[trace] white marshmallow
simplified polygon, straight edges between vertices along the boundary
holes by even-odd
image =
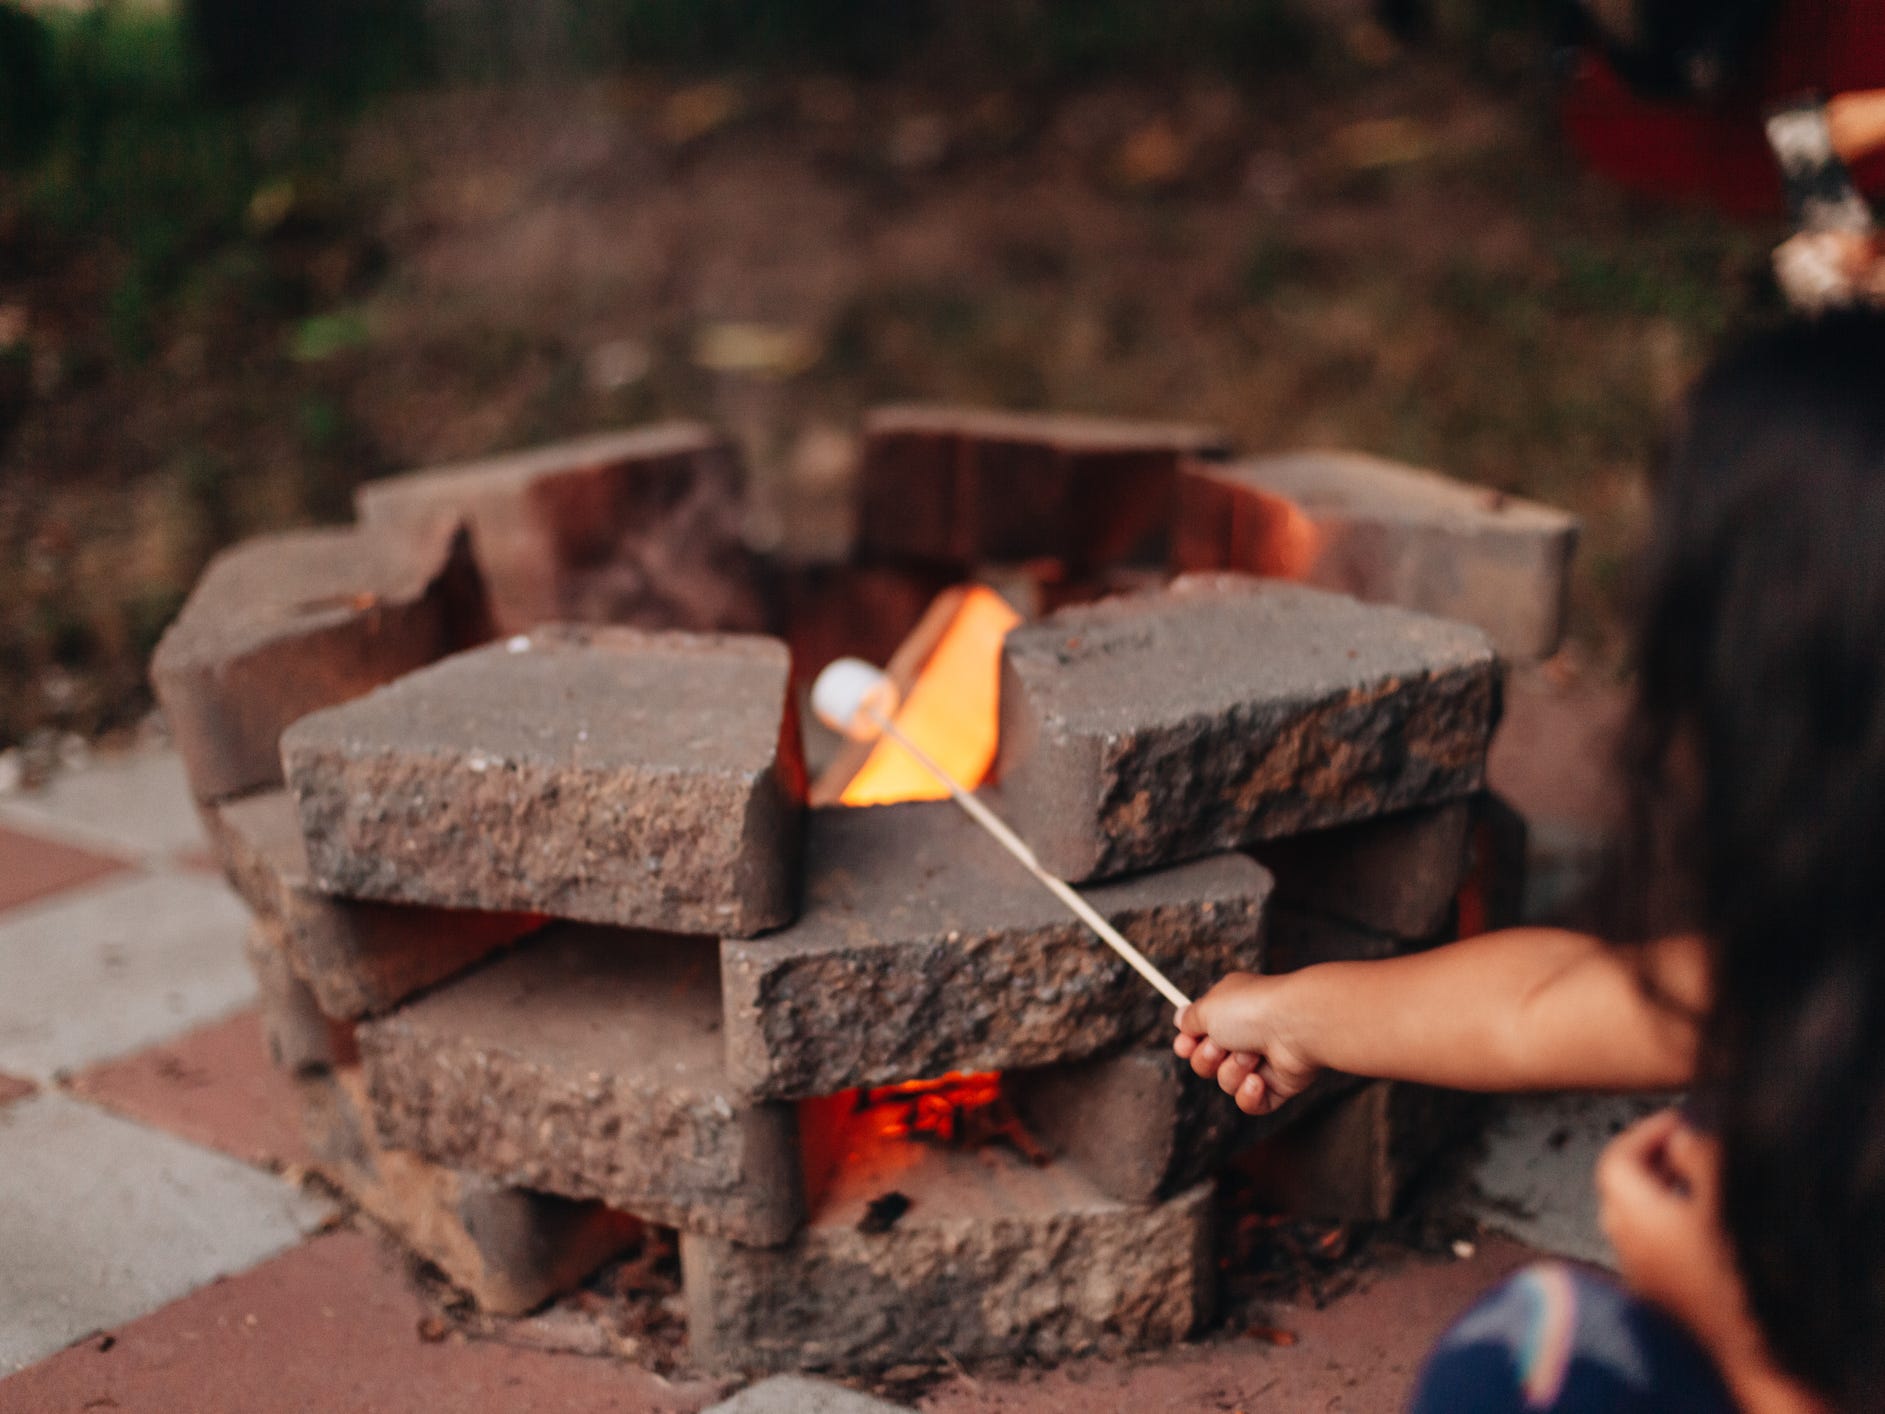
[[[881,735],[881,726],[865,708],[870,706],[878,716],[888,720],[898,706],[898,694],[894,682],[880,669],[858,658],[842,658],[832,662],[821,671],[813,684],[811,702],[813,713],[826,726],[854,740],[867,741]]]

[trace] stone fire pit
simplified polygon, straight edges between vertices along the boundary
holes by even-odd
[[[1499,661],[1486,630],[1536,653],[1555,641],[1573,527],[1553,511],[1408,489],[1405,469],[1330,462],[1340,522],[1291,460],[1290,543],[1378,544],[1396,573],[1343,584],[1355,552],[1310,557],[1319,589],[1276,580],[1275,535],[1219,531],[1275,512],[1278,481],[1204,429],[902,408],[866,424],[854,563],[763,564],[741,547],[738,463],[723,438],[691,425],[640,430],[367,485],[358,527],[263,537],[217,559],[159,648],[151,671],[227,876],[256,916],[251,946],[277,1063],[297,1074],[320,1170],[489,1313],[522,1313],[582,1280],[652,1224],[677,1229],[692,1359],[706,1370],[869,1369],[949,1358],[1040,1357],[1181,1341],[1212,1317],[1218,1175],[1268,1173],[1279,1202],[1340,1217],[1382,1217],[1442,1129],[1417,1091],[1335,1079],[1279,1117],[1250,1123],[1169,1055],[1166,1007],[944,800],[847,806],[842,758],[813,791],[799,701],[812,674],[842,652],[889,660],[943,587],[976,581],[1001,587],[1021,622],[977,669],[1001,684],[992,805],[1184,988],[1201,991],[1223,972],[1390,954],[1453,936],[1470,873],[1488,864],[1484,765],[1499,702]],[[1347,597],[1446,582],[1453,612],[1503,615],[1481,626]],[[920,680],[935,644],[918,635],[894,667]]]

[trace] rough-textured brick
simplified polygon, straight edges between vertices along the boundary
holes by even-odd
[[[742,496],[739,466],[730,444],[713,430],[689,424],[665,424],[551,445],[464,464],[427,469],[364,484],[355,499],[362,524],[414,528],[445,518],[466,521],[489,586],[500,632],[516,633],[549,621],[626,623],[645,628],[748,631],[762,625],[754,562],[741,541]]]
[[[863,1133],[844,1145],[847,1155],[811,1224],[789,1246],[767,1251],[686,1233],[681,1250],[692,1357],[705,1368],[751,1372],[793,1368],[870,1369],[911,1362],[1033,1356],[1054,1360],[1088,1350],[1163,1344],[1182,1339],[1209,1316],[1214,1295],[1211,1188],[1201,1185],[1159,1206],[1126,1205],[1107,1198],[1068,1164],[1035,1167],[1001,1150],[962,1153]],[[860,1230],[870,1202],[892,1191],[908,1199],[908,1209],[886,1232]]]
[[[448,660],[344,706],[301,720],[283,738],[283,752],[317,887],[342,896],[490,911],[531,911],[586,921],[710,935],[749,935],[791,919],[797,887],[804,772],[783,644],[763,638],[553,627]]]
[[[1467,871],[1469,839],[1478,816],[1477,801],[1463,800],[1258,845],[1253,852],[1277,878],[1277,904],[1324,914],[1374,931],[1412,938],[1430,937],[1447,924]]]
[[[795,679],[808,686],[821,669],[839,657],[852,656],[883,665],[930,608],[932,601],[957,581],[952,571],[930,567],[862,565],[783,566],[776,575],[781,631],[792,652]]]
[[[812,812],[805,910],[795,926],[758,940],[723,942],[728,1066],[736,1083],[756,1094],[794,1098],[962,1071],[1043,1065],[1094,1053],[1169,1024],[1169,1006],[955,806],[944,801]],[[1258,966],[1269,877],[1255,862],[1232,854],[1094,890],[1092,903],[1181,985],[1200,989],[1227,969]]]
[[[356,1057],[352,1026],[324,1014],[310,988],[291,968],[279,926],[271,922],[258,919],[245,939],[245,952],[257,982],[264,1040],[275,1067],[293,1074],[323,1071],[350,1062]]]
[[[489,635],[484,596],[462,529],[445,522],[418,534],[359,529],[308,530],[258,537],[226,551],[211,562],[152,655],[151,682],[199,801],[209,801],[282,781],[278,741],[287,725],[313,711],[345,701]]]
[[[1172,511],[1178,467],[1187,457],[1212,457],[1228,453],[1222,434],[1198,427],[1046,414],[1024,414],[945,407],[902,406],[877,409],[867,416],[861,473],[859,543],[866,552],[961,564],[1049,557],[1077,566],[1100,566],[1162,552]]]
[[[1372,961],[1412,952],[1454,936],[1451,913],[1436,934],[1420,939],[1405,939],[1328,916],[1278,906],[1271,909],[1267,933],[1263,972],[1280,974],[1318,963],[1341,961]]]
[[[1378,1081],[1326,1104],[1252,1148],[1238,1160],[1238,1168],[1254,1201],[1271,1210],[1295,1216],[1347,1221],[1382,1221],[1394,1216],[1410,1183],[1444,1150],[1461,1139],[1479,1111],[1471,1096],[1399,1082]]]
[[[542,924],[539,915],[482,913],[351,901],[329,897],[312,888],[299,818],[286,791],[267,791],[216,806],[206,812],[210,833],[227,878],[252,911],[279,931],[282,953],[327,1015],[345,1019],[381,1012],[421,989],[450,976]]]
[[[574,1286],[638,1239],[640,1221],[594,1202],[581,1202],[504,1186],[482,1176],[441,1167],[411,1153],[383,1146],[374,1133],[364,1089],[357,1068],[302,1079],[303,1120],[316,1168],[358,1206],[420,1256],[432,1262],[482,1310],[503,1315],[522,1314]]]
[[[1210,1175],[1239,1126],[1239,1111],[1215,1084],[1201,1079],[1165,1045],[1139,1046],[1093,1060],[1005,1074],[1003,1087],[1032,1135],[1059,1161],[1074,1167],[1110,1199],[1142,1204],[1177,1193]]]
[[[1183,570],[1230,569],[1299,579],[1375,602],[1394,604],[1479,625],[1505,654],[1538,658],[1554,652],[1563,634],[1570,569],[1579,527],[1575,517],[1554,509],[1366,455],[1336,452],[1307,452],[1222,465],[1189,467],[1180,478],[1173,561]]]
[[[1526,821],[1502,796],[1489,792],[1477,798],[1470,842],[1468,876],[1460,892],[1458,931],[1463,938],[1513,927],[1529,920],[1526,916],[1530,830]]]
[[[1049,869],[1073,880],[1109,876],[1464,796],[1480,788],[1500,691],[1496,657],[1477,629],[1290,584],[1231,576],[1180,578],[1169,590],[1066,610],[1010,633],[1004,650],[998,775],[1011,822]]]
[[[1169,581],[1170,575],[1160,568],[1145,566],[1122,566],[1075,577],[1059,561],[1035,560],[1019,564],[978,566],[974,573],[975,581],[994,589],[1025,621],[1033,621],[1066,607],[1090,603],[1113,596],[1156,591]]]
[[[360,1046],[383,1139],[452,1167],[479,1171],[507,1184],[600,1201],[647,1219],[767,1245],[785,1240],[803,1215],[803,1192],[795,1114],[789,1106],[745,1104],[733,1095],[721,1056],[719,973],[713,953],[686,939],[557,925],[501,958],[360,1029]]]

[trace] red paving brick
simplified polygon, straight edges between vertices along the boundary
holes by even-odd
[[[110,1334],[70,1348],[0,1384],[0,1408],[14,1414],[97,1409],[190,1411],[194,1414],[249,1414],[261,1410],[329,1410],[363,1414],[431,1414],[444,1409],[460,1414],[609,1411],[613,1414],[685,1414],[713,1401],[716,1390],[705,1385],[670,1385],[651,1373],[613,1361],[450,1338],[428,1343],[418,1333],[428,1314],[406,1282],[399,1260],[363,1233],[338,1231],[315,1239],[247,1273],[216,1283]]]
[[[926,1414],[1032,1414],[1079,1409],[1085,1414],[1137,1414],[1155,1410],[1339,1411],[1343,1414],[1400,1414],[1426,1351],[1449,1323],[1481,1292],[1537,1254],[1500,1239],[1484,1243],[1471,1261],[1414,1262],[1375,1275],[1366,1286],[1319,1310],[1279,1305],[1269,1309],[1274,1327],[1296,1337],[1290,1346],[1228,1334],[1180,1351],[1123,1362],[1078,1362],[1051,1371],[1006,1381],[961,1377],[931,1392],[920,1404]]]
[[[88,1069],[70,1080],[70,1091],[128,1118],[249,1162],[273,1168],[309,1162],[300,1126],[299,1103],[289,1078],[269,1063],[258,1012],[251,1008],[173,1040]]]
[[[0,1107],[36,1093],[37,1087],[32,1081],[0,1073]]]
[[[326,1234],[245,1274],[221,1281],[104,1337],[94,1337],[0,1384],[0,1408],[18,1414],[87,1408],[184,1409],[210,1414],[261,1409],[328,1409],[397,1414],[401,1411],[617,1411],[621,1414],[688,1414],[713,1401],[717,1389],[702,1382],[667,1382],[632,1365],[449,1337],[432,1343],[418,1334],[429,1313],[408,1285],[401,1259],[363,1232]],[[1085,1361],[1040,1373],[962,1375],[930,1391],[920,1404],[927,1414],[1030,1414],[1069,1409],[1127,1414],[1166,1409],[1315,1410],[1359,1414],[1399,1412],[1424,1354],[1441,1330],[1480,1293],[1536,1254],[1496,1239],[1469,1261],[1416,1261],[1381,1273],[1322,1311],[1278,1305],[1268,1317],[1294,1344],[1223,1334],[1202,1345],[1121,1362]]]
[[[126,868],[125,862],[0,825],[0,911],[4,911],[107,876]]]

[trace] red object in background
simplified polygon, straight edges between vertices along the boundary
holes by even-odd
[[[1765,137],[1762,119],[1767,106],[1808,93],[1827,95],[1885,87],[1885,6],[1865,0],[1787,0],[1747,82],[1720,100],[1667,101],[1639,97],[1595,51],[1586,53],[1561,98],[1561,117],[1571,144],[1586,165],[1628,189],[1666,201],[1710,204],[1738,217],[1767,217],[1785,214],[1780,177]],[[1885,153],[1853,165],[1854,180],[1869,197],[1885,194]]]

